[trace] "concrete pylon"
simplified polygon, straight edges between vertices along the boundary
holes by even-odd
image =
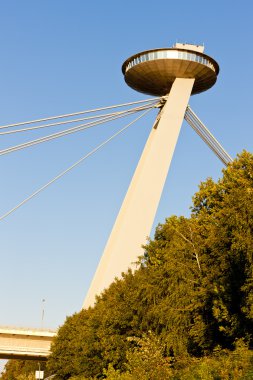
[[[146,240],[150,233],[174,151],[190,96],[192,92],[195,79],[180,78],[176,78],[173,83],[164,105],[160,114],[160,119],[152,129],[124,200],[95,274],[83,305],[83,309],[94,305],[96,295],[98,295],[114,281],[115,277],[121,277],[122,272],[126,272],[129,268],[136,269],[136,262],[139,256],[143,254],[142,245],[146,243]]]

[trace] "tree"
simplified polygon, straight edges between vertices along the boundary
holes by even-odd
[[[137,347],[135,351],[128,337],[142,338],[151,330],[164,348],[163,356],[173,358],[174,366],[200,360],[203,366],[216,350],[234,350],[238,339],[244,339],[247,344],[252,345],[253,317],[253,267],[252,263],[253,243],[253,156],[244,151],[238,158],[223,171],[223,176],[216,184],[211,178],[200,185],[199,190],[193,198],[192,214],[189,218],[172,216],[157,227],[154,239],[146,245],[144,257],[140,258],[140,269],[133,273],[130,271],[124,274],[120,280],[116,279],[97,299],[95,306],[68,318],[60,329],[52,348],[52,354],[49,360],[49,369],[60,378],[66,380],[72,376],[94,377],[103,376],[103,368],[109,368],[110,376],[121,376],[122,371],[127,376],[131,376],[132,367],[125,371],[125,363],[143,362],[142,353]]]
[[[35,378],[35,370],[39,370],[39,366],[37,361],[31,360],[18,360],[10,359],[6,364],[3,372],[0,377],[0,380],[34,380]],[[41,370],[45,371],[45,375],[47,376],[46,363],[44,362],[40,362],[40,368]]]
[[[148,334],[144,334],[142,338],[134,338],[129,339],[137,345],[133,348],[128,350],[126,355],[125,372],[121,373],[116,370],[110,365],[108,370],[103,372],[108,380],[159,380],[170,379],[172,375],[172,371],[170,367],[170,361],[164,357],[164,353],[165,347],[157,336],[150,332]]]
[[[212,348],[218,344],[224,347],[231,348],[236,338],[247,337],[252,344],[253,318],[252,310],[253,290],[252,276],[253,230],[253,206],[252,202],[253,182],[253,156],[244,151],[223,173],[223,177],[215,184],[210,178],[200,186],[200,190],[193,199],[193,216],[198,222],[201,227],[201,234],[203,238],[201,261],[205,263],[203,284],[204,292],[201,298],[201,309],[197,314],[193,331],[198,342],[201,335],[197,325],[204,325],[202,334],[203,338],[213,341]]]

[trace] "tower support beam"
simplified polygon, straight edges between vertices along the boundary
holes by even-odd
[[[139,256],[143,254],[142,246],[145,242],[150,233],[169,168],[172,158],[193,86],[195,79],[176,78],[169,93],[166,101],[161,111],[159,120],[152,129],[124,200],[101,259],[82,308],[86,308],[93,305],[95,301],[95,296],[99,294],[112,283],[115,277],[120,277],[122,272],[126,272],[129,268],[136,269],[136,262]]]

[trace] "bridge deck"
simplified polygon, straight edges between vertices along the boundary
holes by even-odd
[[[56,331],[50,330],[44,330],[24,328],[4,327],[0,327],[0,359],[21,359],[42,360],[46,360],[50,353],[50,349],[53,338],[56,336]]]

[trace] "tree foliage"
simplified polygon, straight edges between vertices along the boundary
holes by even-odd
[[[199,358],[188,358],[175,363],[169,358],[165,359],[162,354],[163,347],[157,338],[145,335],[143,339],[139,339],[139,346],[133,350],[127,353],[126,371],[122,372],[115,370],[110,364],[108,370],[104,371],[107,380],[199,380],[249,380],[253,378],[253,352],[249,350],[242,340],[237,341],[235,351],[223,350],[217,348],[211,356],[206,356]]]
[[[244,151],[235,161],[224,170],[222,178],[216,183],[210,178],[200,185],[199,190],[193,197],[192,215],[188,218],[173,216],[157,227],[154,239],[146,245],[144,258],[140,258],[140,269],[133,273],[129,271],[123,275],[122,279],[117,279],[97,299],[96,305],[69,318],[61,328],[53,346],[52,354],[49,360],[49,368],[62,379],[67,379],[71,376],[102,376],[104,368],[111,366],[115,372],[125,370],[125,364],[130,352],[137,359],[139,351],[131,351],[133,343],[128,337],[139,338],[151,331],[158,337],[164,347],[163,356],[173,358],[175,363],[193,358],[209,357],[217,348],[225,350],[234,350],[236,339],[244,339],[252,346],[253,316],[252,302],[253,298],[252,268],[253,236],[253,156]]]
[[[3,372],[0,376],[0,380],[34,380],[35,378],[35,371],[39,370],[39,367],[41,371],[45,371],[45,376],[47,376],[46,363],[41,361],[39,365],[37,361],[31,360],[22,360],[10,359],[6,364]]]
[[[110,363],[108,370],[104,371],[106,378],[110,380],[151,380],[162,380],[171,378],[172,372],[169,358],[165,358],[163,354],[165,349],[164,345],[158,337],[150,331],[148,334],[144,334],[142,338],[134,338],[129,339],[136,344],[133,348],[128,350],[126,354],[126,363],[124,364],[125,370],[122,374],[119,370],[115,370]]]
[[[220,379],[233,378],[231,374],[237,367],[238,379],[252,369],[252,353],[250,349],[253,343],[253,267],[252,263],[253,241],[253,156],[245,151],[223,171],[223,177],[216,183],[210,178],[201,184],[198,191],[193,198],[192,213],[189,218],[172,216],[157,227],[154,238],[144,248],[145,254],[140,260],[140,268],[135,272],[127,271],[121,279],[117,279],[97,299],[95,306],[67,318],[65,324],[61,327],[52,347],[52,353],[48,362],[49,370],[63,380],[73,377],[77,379],[102,378],[125,380],[142,378],[159,379],[164,370],[168,379]],[[244,370],[240,372],[237,356],[244,360]],[[160,370],[150,374],[154,367]],[[228,375],[221,372],[226,367]],[[238,342],[243,342],[239,348]]]

